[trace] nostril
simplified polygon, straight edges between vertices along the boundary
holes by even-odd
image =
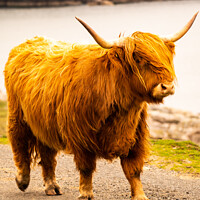
[[[163,84],[161,84],[162,89],[165,90],[168,88]]]

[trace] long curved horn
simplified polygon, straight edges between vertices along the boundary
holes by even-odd
[[[162,37],[163,41],[167,42],[168,41],[176,42],[177,41],[185,35],[191,27],[197,16],[199,12],[199,10],[190,20],[181,30],[173,35],[168,37],[163,38]]]
[[[75,17],[86,29],[91,35],[98,44],[102,47],[106,49],[109,49],[113,47],[114,46],[124,46],[121,44],[121,40],[119,40],[111,42],[106,41],[101,37],[87,24],[83,21],[77,17]]]

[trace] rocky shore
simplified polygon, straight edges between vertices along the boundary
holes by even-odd
[[[37,0],[39,1],[31,0],[3,0],[5,1],[0,1],[0,7],[40,7],[65,6],[74,6],[87,4],[88,5],[112,5],[119,4],[130,3],[146,1],[167,1],[165,0]]]
[[[152,139],[153,138],[160,139],[164,139],[185,140],[189,140],[199,145],[200,145],[200,112],[199,114],[195,114],[187,111],[178,110],[173,108],[168,108],[156,105],[154,106],[150,106],[149,109],[149,127]]]

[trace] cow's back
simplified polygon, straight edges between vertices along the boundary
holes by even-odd
[[[62,149],[64,146],[64,142],[62,137],[59,133],[59,129],[56,117],[56,108],[59,107],[63,94],[62,79],[60,75],[65,64],[61,62],[64,54],[63,52],[67,47],[66,43],[61,43],[56,44],[41,37],[36,37],[16,47],[10,52],[9,58],[5,68],[5,83],[7,91],[10,115],[17,115],[21,113],[19,117],[28,124],[35,136],[48,145],[56,149]],[[58,66],[59,63],[61,67]]]

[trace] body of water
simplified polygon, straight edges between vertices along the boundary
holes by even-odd
[[[5,91],[3,76],[3,70],[9,54],[10,50],[15,46],[34,36],[43,36],[68,42],[83,42],[90,43],[94,42],[91,37],[75,19],[74,17],[77,16],[83,19],[89,24],[101,35],[106,39],[114,39],[118,37],[119,33],[125,33],[126,36],[136,31],[150,32],[159,35],[167,35],[175,32],[182,28],[187,22],[200,8],[200,1],[167,1],[163,2],[147,2],[127,4],[111,6],[82,6],[68,7],[46,8],[11,9],[0,9],[0,90]],[[176,55],[174,60],[178,83],[175,95],[166,98],[164,105],[170,107],[191,111],[196,113],[200,113],[200,66],[199,62],[200,54],[200,13],[191,29],[181,40],[176,43]]]

